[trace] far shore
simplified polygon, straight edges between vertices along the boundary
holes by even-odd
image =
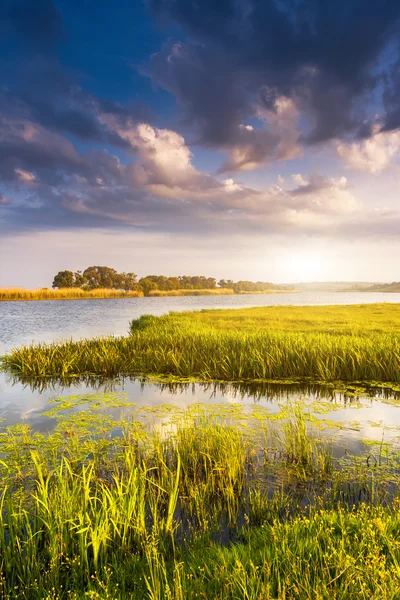
[[[51,289],[47,288],[35,289],[11,288],[0,288],[0,301],[32,301],[65,300],[102,299],[141,298],[145,297],[142,291],[125,291],[110,289],[102,289],[87,291],[77,288],[73,288]],[[236,293],[233,289],[225,288],[218,288],[216,289],[203,289],[159,290],[152,290],[146,297],[203,296],[249,295],[253,294],[257,295],[264,294],[266,295],[284,293],[299,293],[296,289],[291,290],[275,289],[249,292],[243,291]]]

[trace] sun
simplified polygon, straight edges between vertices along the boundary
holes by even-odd
[[[324,273],[324,261],[322,256],[317,253],[313,253],[300,251],[300,252],[293,254],[287,258],[287,270],[289,274],[289,279],[295,282],[320,280]]]

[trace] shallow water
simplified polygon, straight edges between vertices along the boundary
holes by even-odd
[[[57,407],[65,400],[69,407],[61,414],[66,415],[89,410],[101,415],[109,415],[116,421],[127,419],[138,419],[143,410],[149,408],[153,423],[161,423],[169,420],[168,410],[164,408],[169,405],[174,409],[184,409],[194,404],[209,406],[233,407],[240,406],[247,413],[257,410],[277,413],[289,404],[300,403],[303,410],[312,414],[318,419],[313,427],[325,434],[335,438],[335,445],[354,452],[360,449],[360,441],[367,439],[379,443],[383,441],[397,444],[400,434],[400,400],[387,391],[377,389],[356,397],[315,385],[307,386],[292,384],[193,384],[167,384],[150,382],[133,378],[123,380],[82,382],[66,386],[55,384],[51,386],[25,385],[19,382],[5,381],[5,387],[0,381],[0,416],[5,426],[23,423],[30,426],[35,431],[50,432],[56,424],[56,420],[45,413]]]
[[[318,418],[329,419],[338,424],[335,435],[351,443],[363,438],[375,440],[396,440],[400,432],[400,411],[393,396],[385,398],[383,392],[375,391],[356,399],[333,393],[325,388],[274,385],[262,386],[225,386],[196,384],[172,386],[141,382],[135,379],[116,382],[81,383],[67,388],[57,384],[52,388],[41,389],[40,384],[35,387],[12,381],[10,377],[0,373],[0,416],[6,426],[23,422],[32,426],[34,430],[47,431],[54,427],[54,420],[41,414],[55,405],[50,401],[65,396],[113,391],[117,394],[125,394],[124,401],[139,406],[157,406],[168,403],[184,407],[194,403],[217,404],[238,403],[248,406],[256,404],[278,412],[280,403],[299,401],[310,404],[310,411],[317,412]],[[172,311],[193,310],[207,308],[245,307],[284,304],[309,305],[366,303],[379,302],[400,302],[400,294],[366,293],[324,293],[326,292],[265,295],[183,297],[64,301],[0,302],[0,355],[15,346],[32,342],[113,334],[125,334],[128,330],[130,320],[146,313],[158,315]],[[110,409],[116,419],[123,413],[128,416],[136,410],[135,406]],[[108,411],[104,403],[103,410]]]

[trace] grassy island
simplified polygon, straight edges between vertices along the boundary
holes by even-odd
[[[259,380],[310,379],[318,381],[351,381],[400,383],[400,305],[389,304],[347,306],[267,307],[238,310],[208,310],[184,313],[173,313],[159,317],[144,315],[131,323],[131,335],[25,346],[14,350],[3,358],[4,367],[15,374],[30,377],[63,377],[89,375],[112,377],[125,374],[140,374],[203,380]]]

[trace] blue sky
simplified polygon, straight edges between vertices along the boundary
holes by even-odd
[[[200,273],[220,278],[269,280],[283,282],[314,280],[354,280],[391,281],[399,278],[400,186],[400,4],[396,1],[341,0],[321,2],[314,0],[129,0],[3,0],[0,9],[0,286],[50,286],[55,271],[83,269],[94,263],[139,273],[190,274]]]

